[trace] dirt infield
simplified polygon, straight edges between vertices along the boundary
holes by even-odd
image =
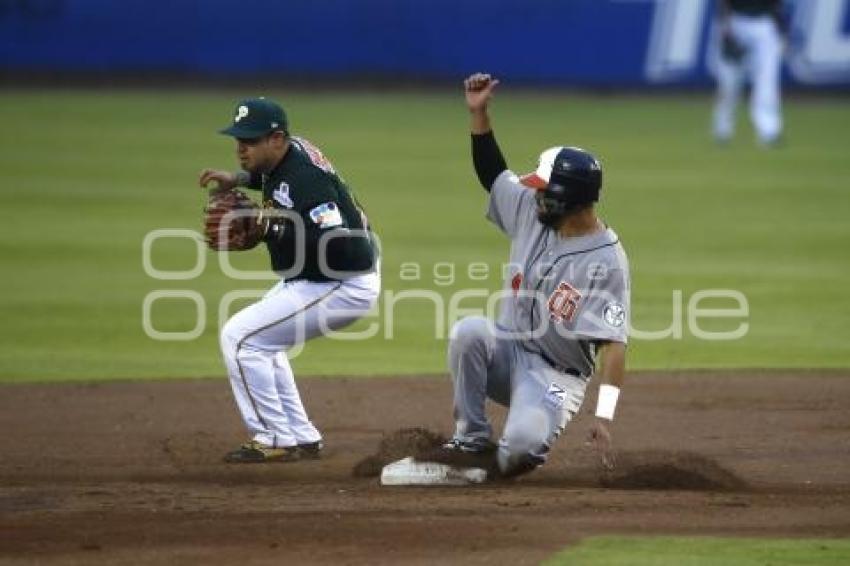
[[[850,375],[846,372],[632,373],[613,431],[620,458],[616,475],[602,482],[583,444],[592,398],[567,431],[544,468],[512,484],[461,488],[381,488],[374,479],[353,476],[354,465],[375,450],[382,438],[403,427],[420,426],[446,435],[451,431],[450,384],[446,378],[313,379],[300,381],[303,397],[328,446],[324,460],[272,465],[225,465],[220,457],[245,439],[226,380],[216,380],[0,386],[0,420],[3,432],[0,462],[0,563],[81,564],[214,564],[535,563],[573,541],[594,534],[723,534],[747,536],[850,536]]]

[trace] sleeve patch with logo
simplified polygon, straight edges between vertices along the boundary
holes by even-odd
[[[343,220],[338,207],[335,202],[328,202],[320,205],[310,210],[309,215],[312,221],[322,229],[337,227],[343,225]]]
[[[625,308],[621,303],[615,302],[610,302],[605,305],[603,312],[603,319],[607,325],[613,328],[620,328],[625,324],[626,318],[626,312]]]

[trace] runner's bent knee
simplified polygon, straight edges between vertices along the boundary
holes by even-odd
[[[467,351],[471,349],[487,349],[490,345],[493,338],[493,327],[491,321],[483,317],[472,316],[461,319],[453,326],[450,335],[450,348],[458,353]]]

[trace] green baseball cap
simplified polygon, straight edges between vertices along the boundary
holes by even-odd
[[[286,115],[282,107],[276,103],[263,97],[241,100],[234,110],[232,126],[219,130],[219,133],[237,138],[242,138],[246,139],[257,138],[278,130],[288,133],[288,124]]]

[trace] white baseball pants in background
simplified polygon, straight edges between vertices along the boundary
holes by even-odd
[[[746,53],[740,62],[734,62],[719,56],[716,70],[718,87],[713,119],[714,137],[721,141],[729,140],[734,134],[736,105],[748,77],[752,85],[750,101],[750,116],[760,142],[764,144],[775,142],[782,133],[781,99],[780,90],[782,50],[782,39],[776,24],[771,16],[753,17],[733,14],[730,18],[730,32]]]

